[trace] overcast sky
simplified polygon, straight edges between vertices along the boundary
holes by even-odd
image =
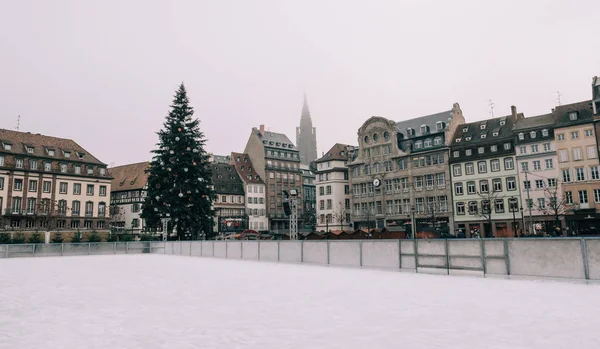
[[[208,139],[208,151],[220,154],[243,151],[252,127],[263,124],[272,131],[285,133],[295,143],[295,127],[299,124],[303,95],[306,90],[313,121],[317,129],[319,155],[337,142],[357,144],[357,130],[369,116],[380,115],[398,121],[451,109],[453,102],[459,102],[468,122],[490,117],[489,99],[493,100],[495,116],[508,115],[513,104],[528,117],[548,112],[556,103],[558,90],[563,104],[591,98],[591,76],[600,75],[600,0],[532,1],[379,1],[319,0],[277,1],[225,0],[203,1],[121,1],[0,0],[0,127],[14,129],[21,114],[20,130],[74,139],[103,162],[116,165],[148,160],[177,85],[185,81],[196,114]]]

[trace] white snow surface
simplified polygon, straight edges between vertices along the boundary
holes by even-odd
[[[0,260],[0,348],[171,348],[254,348],[258,349],[309,348],[375,349],[380,348],[511,348],[564,348],[575,349],[600,348],[600,333],[597,328],[600,317],[600,286],[546,281],[511,280],[417,274],[388,271],[335,268],[331,267],[160,255],[125,255],[8,259]]]

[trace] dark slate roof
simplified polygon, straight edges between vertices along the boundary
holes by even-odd
[[[593,123],[593,115],[592,104],[591,100],[586,100],[588,101],[584,101],[571,104],[558,106],[553,110],[553,114],[556,122],[555,125],[557,127],[566,127],[580,124]],[[578,112],[577,120],[571,121],[569,116],[570,112]]]
[[[234,166],[232,165],[220,163],[212,163],[212,179],[215,191],[218,194],[243,195],[245,194],[244,189],[244,185],[237,172]]]
[[[259,132],[258,133],[259,137],[265,146],[283,149],[298,150],[292,142],[285,134],[268,131],[264,131],[264,136]]]
[[[264,184],[260,177],[255,170],[250,158],[247,154],[243,153],[238,153],[232,152],[231,157],[232,161],[238,173],[244,183]]]
[[[420,126],[425,125],[429,126],[430,132],[427,134],[432,134],[440,132],[443,132],[443,130],[436,130],[436,124],[439,120],[447,124],[452,115],[452,110],[445,111],[429,115],[419,117],[408,120],[396,122],[396,126],[397,130],[403,134],[405,138],[408,137],[407,129],[411,128],[415,130],[415,136],[422,136]]]
[[[331,149],[320,158],[314,161],[315,163],[319,163],[327,161],[336,160],[344,161],[349,160],[351,155],[356,147],[344,144],[336,143]]]
[[[518,120],[515,124],[513,128],[514,131],[521,130],[526,130],[536,128],[551,127],[554,123],[554,118],[553,114],[545,114],[543,115],[529,117]]]
[[[29,132],[22,132],[4,129],[0,129],[0,143],[7,143],[12,145],[12,150],[6,150],[0,146],[0,151],[2,152],[26,156],[31,156],[55,160],[61,160],[106,166],[107,165],[96,158],[73,140],[37,134],[33,134]],[[48,155],[47,149],[56,151],[54,156]],[[34,148],[32,153],[27,153],[26,146]],[[68,152],[69,157],[64,156]]]
[[[148,162],[137,163],[109,168],[108,171],[113,178],[111,184],[111,192],[134,190],[139,190],[144,188],[147,183],[148,174],[144,171],[150,167]]]
[[[458,125],[451,143],[452,146],[466,146],[491,142],[491,141],[513,137],[513,115],[508,115],[506,116],[459,125]],[[481,124],[486,124],[485,129],[481,129]],[[523,118],[523,114],[519,113],[519,118]],[[485,138],[481,138],[482,133],[486,135]],[[494,132],[499,135],[494,136]],[[504,125],[500,124],[504,121]],[[456,139],[460,139],[459,143]]]
[[[213,153],[212,158],[213,156],[212,162],[217,163],[222,163],[226,164],[230,163],[231,158],[227,155],[214,155]]]

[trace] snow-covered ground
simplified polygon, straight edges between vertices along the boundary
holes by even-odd
[[[159,255],[126,255],[8,259],[0,260],[0,348],[170,348],[253,348],[260,349],[307,348],[366,348],[488,348],[553,348],[586,349],[600,348],[600,333],[597,328],[600,317],[600,286],[543,281],[504,280],[449,276],[440,276],[382,271]]]

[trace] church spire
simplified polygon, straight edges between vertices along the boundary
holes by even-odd
[[[304,98],[302,111],[301,116],[301,123],[306,120],[311,120],[311,118],[310,111],[309,111],[307,99],[306,92],[304,92]],[[311,125],[312,127],[312,123],[311,121]]]
[[[296,129],[296,146],[298,147],[302,164],[308,165],[317,158],[316,130],[313,126],[307,100],[306,93],[304,93],[304,98],[301,116],[300,125]]]

